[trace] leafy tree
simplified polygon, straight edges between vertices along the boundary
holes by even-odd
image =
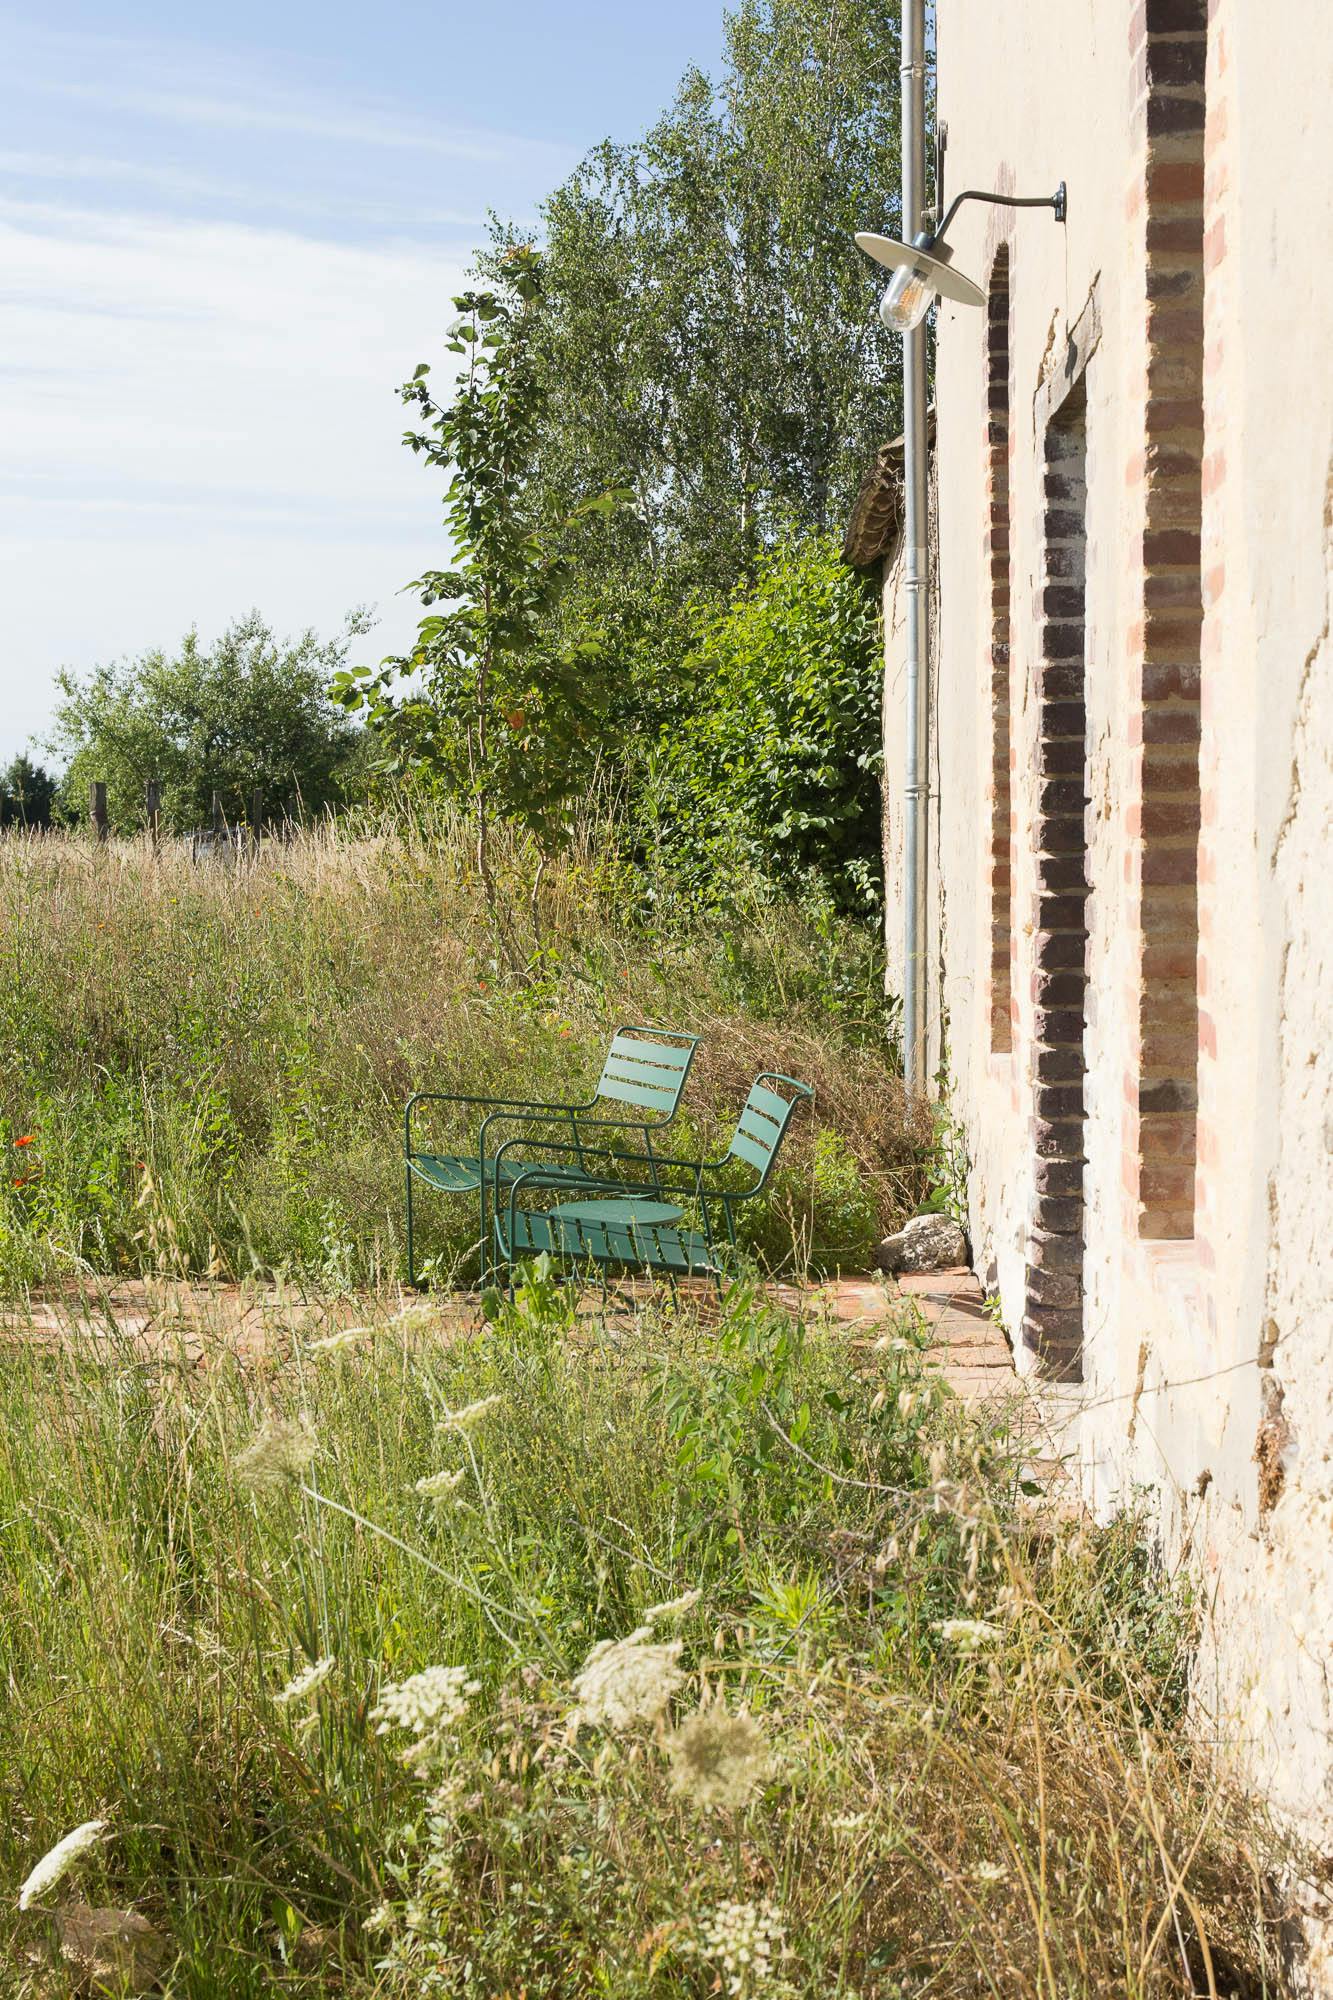
[[[638,506],[596,550],[606,593],[676,610],[692,589],[728,590],[786,525],[833,527],[843,518],[869,455],[899,424],[898,347],[873,310],[880,281],[851,239],[858,226],[898,227],[899,30],[894,0],[744,0],[726,22],[724,75],[717,89],[698,69],[686,73],[671,109],[640,143],[599,145],[546,204],[548,302],[534,364],[547,391],[539,423],[535,478],[555,511],[611,483],[631,486]]]
[[[448,403],[434,399],[424,362],[400,393],[419,412],[423,427],[406,433],[405,443],[449,476],[445,517],[455,559],[452,569],[427,572],[412,585],[429,611],[410,655],[337,676],[335,689],[349,708],[363,708],[401,770],[424,770],[469,808],[475,825],[478,871],[497,922],[501,913],[490,860],[489,830],[497,816],[526,827],[544,852],[558,846],[568,827],[570,803],[584,789],[605,737],[610,695],[600,634],[587,627],[561,630],[556,614],[593,523],[614,518],[629,496],[612,488],[552,511],[534,474],[546,398],[534,358],[544,292],[544,259],[531,246],[514,246],[503,256],[500,289],[461,294],[448,351],[464,357]]]
[[[871,588],[841,562],[834,538],[814,532],[785,538],[759,558],[754,580],[737,586],[726,608],[709,620],[698,648],[686,661],[676,713],[664,725],[654,790],[663,843],[703,894],[715,896],[741,868],[792,888],[817,877],[843,909],[866,912],[879,902],[880,763],[878,611]]]
[[[320,811],[344,799],[342,779],[355,768],[359,732],[329,692],[329,679],[343,667],[351,641],[369,628],[365,616],[353,615],[340,637],[322,642],[311,630],[294,640],[279,641],[257,611],[231,625],[210,649],[191,631],[173,657],[155,650],[135,659],[95,668],[82,681],[67,670],[58,677],[60,695],[48,747],[69,759],[60,795],[71,814],[85,811],[90,780],[106,781],[110,822],[125,831],[142,825],[146,782],[159,782],[164,826],[180,831],[206,824],[216,792],[229,816],[240,819],[252,790],[261,793],[267,813],[296,816]]]
[[[58,784],[52,774],[23,754],[18,754],[0,775],[0,827],[48,828],[51,824]]]

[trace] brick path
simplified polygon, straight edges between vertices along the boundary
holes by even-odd
[[[0,1333],[132,1342],[138,1348],[160,1351],[165,1345],[197,1362],[217,1343],[242,1352],[262,1352],[278,1332],[298,1332],[309,1338],[354,1321],[369,1309],[393,1311],[396,1302],[353,1297],[316,1299],[289,1288],[131,1280],[35,1299],[26,1307],[0,1305]],[[916,1310],[934,1335],[933,1359],[959,1394],[972,1399],[1015,1387],[1012,1359],[1003,1335],[986,1313],[979,1284],[967,1269],[958,1269],[899,1278],[841,1278],[822,1285],[773,1287],[783,1304],[823,1313],[853,1334],[878,1329],[903,1310]],[[443,1324],[469,1325],[475,1316],[475,1300],[438,1300]]]

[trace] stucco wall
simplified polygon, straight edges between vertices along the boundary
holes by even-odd
[[[1198,886],[1198,1158],[1193,1233],[1161,1241],[1140,1234],[1138,1061],[1154,998],[1140,939],[1144,602],[1146,311],[1141,42],[1145,9],[1126,0],[940,0],[939,113],[949,123],[948,192],[970,186],[1040,194],[1068,182],[1069,219],[965,207],[952,230],[956,266],[984,284],[998,242],[1010,243],[1011,760],[1014,827],[1013,1051],[995,1052],[990,1011],[991,576],[977,555],[986,535],[986,316],[944,304],[938,313],[937,412],[939,567],[933,880],[943,966],[936,998],[973,1163],[969,1197],[978,1269],[998,1287],[1010,1329],[1020,1329],[1029,1292],[1034,1178],[1037,877],[1031,837],[1040,809],[1038,681],[1042,652],[1042,425],[1074,365],[1086,385],[1088,864],[1082,1382],[1076,1436],[1085,1478],[1102,1508],[1138,1484],[1155,1494],[1165,1548],[1202,1563],[1214,1596],[1197,1697],[1278,1803],[1333,1849],[1333,889],[1333,683],[1328,636],[1333,379],[1325,353],[1331,296],[1326,118],[1333,30],[1322,3],[1291,0],[1275,33],[1269,9],[1216,0],[1208,23],[1203,308],[1202,600]],[[1202,26],[1202,0],[1151,0],[1150,19]],[[889,585],[887,694],[892,707],[901,651]],[[901,720],[886,717],[889,784],[900,765]]]

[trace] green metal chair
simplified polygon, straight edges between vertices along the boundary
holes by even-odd
[[[501,1146],[496,1165],[508,1184],[507,1200],[495,1205],[494,1248],[498,1269],[510,1273],[523,1259],[545,1253],[560,1261],[665,1274],[669,1278],[710,1275],[719,1287],[736,1250],[735,1207],[758,1196],[770,1177],[789,1124],[798,1104],[813,1097],[810,1087],[781,1073],[765,1072],[754,1081],[726,1154],[716,1161],[687,1161],[654,1155],[650,1177],[636,1181],[609,1174],[587,1180],[575,1197],[546,1210],[520,1206],[522,1199],[544,1190],[566,1190],[558,1166],[532,1164],[513,1176],[507,1172],[511,1141]],[[723,1176],[734,1160],[747,1164],[757,1176],[743,1186],[729,1185]],[[686,1224],[686,1205],[694,1207],[698,1226]]]
[[[605,1172],[607,1161],[624,1160],[651,1175],[653,1168],[653,1133],[665,1130],[675,1117],[700,1038],[681,1032],[627,1024],[615,1030],[593,1095],[574,1104],[428,1091],[416,1091],[406,1102],[404,1120],[407,1261],[409,1285],[416,1286],[414,1223],[414,1184],[418,1181],[437,1192],[479,1195],[480,1243],[484,1257],[489,1238],[487,1208],[500,1202],[505,1185],[544,1161],[553,1149],[571,1156],[548,1165],[553,1184],[579,1189],[588,1184],[594,1158]],[[460,1155],[422,1151],[414,1145],[413,1110],[424,1101],[483,1109],[476,1154]],[[604,1143],[604,1135],[614,1131],[642,1134],[645,1156],[615,1150]],[[602,1101],[636,1107],[649,1117],[589,1116]],[[556,1149],[547,1135],[552,1127],[569,1132],[569,1139]],[[501,1143],[504,1126],[517,1122],[524,1128],[505,1145]]]

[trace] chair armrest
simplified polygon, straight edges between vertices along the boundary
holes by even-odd
[[[422,1090],[413,1093],[406,1102],[404,1110],[404,1126],[406,1147],[410,1154],[411,1114],[414,1106],[424,1100],[478,1107],[498,1107],[515,1115],[543,1113],[563,1117],[589,1108],[596,1102],[596,1098],[573,1104],[561,1104],[461,1093]]]

